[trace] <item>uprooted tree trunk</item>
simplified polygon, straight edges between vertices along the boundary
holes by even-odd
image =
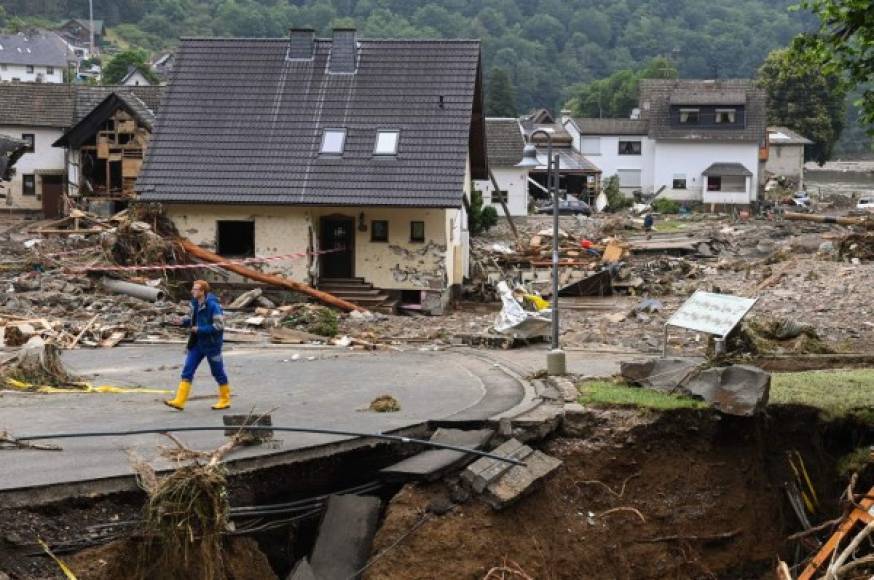
[[[31,387],[51,386],[56,387],[70,386],[77,382],[78,378],[68,372],[63,365],[59,348],[55,343],[45,341],[37,336],[33,336],[28,341],[15,357],[9,359],[0,366],[0,377],[4,382],[10,379],[17,381]]]
[[[222,460],[228,453],[241,444],[240,435],[236,436],[211,453],[204,453],[190,450],[173,437],[168,435],[177,445],[177,449],[164,450],[164,456],[179,460],[193,460],[192,464],[183,466],[165,477],[159,477],[151,466],[140,460],[134,466],[142,486],[149,498],[144,511],[144,540],[139,547],[139,558],[135,577],[142,580],[154,578],[173,580],[221,580],[227,577],[224,555],[223,535],[227,528],[229,514],[226,475]]]

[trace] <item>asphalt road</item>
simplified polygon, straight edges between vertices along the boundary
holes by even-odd
[[[384,432],[414,425],[433,418],[484,419],[508,410],[523,399],[523,387],[491,362],[454,352],[389,352],[369,353],[335,349],[228,347],[224,358],[234,394],[231,412],[242,413],[271,411],[274,425],[314,427],[365,432]],[[0,429],[21,436],[32,434],[170,427],[188,425],[221,425],[221,413],[209,409],[215,398],[215,384],[204,361],[195,379],[192,395],[185,413],[176,412],[159,402],[172,394],[0,394]],[[62,439],[63,451],[0,450],[0,491],[113,478],[132,474],[130,452],[164,467],[168,465],[155,458],[157,446],[170,443],[159,434],[113,438]],[[93,384],[175,389],[183,357],[181,345],[120,347],[112,349],[74,350],[63,355],[69,370],[88,377]],[[281,433],[277,448],[252,447],[240,451],[234,458],[283,453],[342,440],[337,436]],[[192,448],[210,450],[224,441],[221,432],[181,433],[180,438]],[[393,413],[375,413],[367,410],[370,401],[386,393],[400,401],[401,411]]]

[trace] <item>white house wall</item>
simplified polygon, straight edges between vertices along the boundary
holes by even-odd
[[[53,67],[51,74],[48,71],[50,67],[39,65],[35,65],[32,72],[28,72],[26,65],[10,64],[4,64],[0,63],[0,81],[11,82],[9,81],[32,82],[57,83],[63,83],[63,67]]]
[[[640,172],[639,186],[621,186],[623,193],[630,194],[633,190],[651,191],[653,183],[653,166],[651,162],[653,158],[655,149],[655,142],[645,136],[584,136],[581,143],[585,146],[581,153],[602,171],[602,181],[621,172]],[[619,155],[619,141],[641,141],[641,155]],[[588,151],[597,151],[597,153],[589,153]]]
[[[748,203],[756,199],[757,191],[759,164],[758,156],[759,152],[757,143],[727,143],[677,142],[659,141],[656,145],[653,159],[653,170],[654,174],[653,187],[656,192],[663,186],[667,186],[662,196],[681,201],[703,201],[704,180],[703,173],[713,163],[740,163],[753,174],[751,184],[749,198],[742,203]],[[672,188],[675,175],[685,175],[687,186],[686,190],[676,190]],[[732,203],[741,203],[734,195]]]
[[[507,191],[508,201],[508,208],[512,216],[528,216],[528,170],[514,167],[493,167],[492,172],[501,190]],[[491,180],[478,180],[475,185],[483,194],[484,203],[494,205],[499,215],[503,215],[503,210],[499,201],[491,195],[494,190]]]
[[[31,153],[24,153],[14,165],[15,175],[6,188],[7,196],[5,202],[6,206],[16,209],[35,210],[42,210],[42,189],[41,174],[65,174],[65,160],[64,149],[51,146],[54,142],[62,136],[62,131],[58,129],[37,128],[22,126],[0,126],[0,133],[20,139],[23,134],[34,134],[35,144],[35,151]],[[35,195],[22,195],[23,175],[35,174]]]

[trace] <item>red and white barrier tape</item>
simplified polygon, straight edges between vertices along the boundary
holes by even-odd
[[[311,252],[299,252],[275,256],[246,258],[238,260],[229,260],[218,262],[190,264],[181,264],[134,266],[91,266],[83,268],[65,268],[65,271],[72,273],[80,273],[104,271],[142,271],[165,270],[199,269],[232,265],[260,263],[297,259],[309,256],[316,256],[344,251],[344,248]]]

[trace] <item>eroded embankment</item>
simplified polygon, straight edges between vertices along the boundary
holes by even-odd
[[[767,416],[745,419],[720,416],[709,411],[684,410],[655,415],[637,410],[592,411],[570,436],[560,436],[544,444],[544,450],[565,463],[543,488],[504,511],[496,512],[476,499],[460,504],[443,516],[427,516],[429,520],[373,564],[366,577],[373,580],[459,578],[484,578],[492,567],[506,565],[539,579],[620,578],[768,578],[779,552],[792,561],[785,537],[800,528],[786,498],[785,484],[793,479],[786,453],[799,451],[821,502],[821,519],[834,517],[842,481],[835,468],[838,458],[871,438],[870,429],[851,421],[822,423],[813,409],[772,407]],[[443,496],[456,503],[464,497],[451,484],[442,483],[405,487],[392,501],[374,546],[374,554],[388,548],[418,523],[430,505]]]

